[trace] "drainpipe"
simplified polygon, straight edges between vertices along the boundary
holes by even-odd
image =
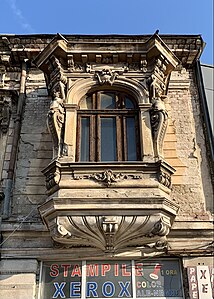
[[[12,145],[11,154],[9,164],[8,174],[7,176],[4,194],[3,211],[2,219],[8,219],[10,214],[11,198],[13,186],[14,174],[16,162],[18,147],[19,140],[21,129],[21,123],[22,119],[23,109],[25,102],[25,96],[26,78],[27,68],[26,63],[27,59],[22,62],[21,71],[20,86],[18,102],[16,118],[15,117],[14,131]]]

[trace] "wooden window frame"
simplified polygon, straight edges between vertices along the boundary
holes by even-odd
[[[139,129],[139,111],[133,98],[126,94],[118,92],[112,91],[97,91],[90,95],[92,100],[92,109],[79,109],[77,112],[77,139],[76,162],[110,162],[112,161],[101,161],[101,129],[100,118],[116,118],[116,154],[117,160],[112,162],[119,162],[140,161],[140,152]],[[128,160],[128,146],[126,130],[126,119],[130,117],[134,118],[135,124],[136,157],[136,160]],[[89,130],[89,161],[81,161],[81,118],[89,118],[90,123]],[[115,94],[116,100],[116,105],[115,109],[100,109],[100,97],[101,93],[108,93]],[[134,107],[133,109],[125,108],[123,104],[126,96],[133,102]]]

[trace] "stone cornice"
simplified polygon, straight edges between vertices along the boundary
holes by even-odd
[[[167,73],[176,67],[180,62],[178,58],[174,55],[170,49],[158,35],[154,34],[149,39],[144,42],[136,43],[132,43],[129,39],[128,42],[111,44],[105,43],[97,45],[96,42],[92,43],[87,43],[87,41],[83,44],[73,44],[60,35],[57,35],[34,60],[34,63],[40,68],[47,73],[48,72],[47,65],[47,61],[53,54],[59,59],[64,59],[66,64],[70,64],[69,60],[71,59],[73,64],[82,62],[83,63],[100,62],[106,64],[122,62],[131,63],[141,63],[143,68],[145,68],[149,61],[162,55],[163,59],[167,60],[166,69]]]
[[[67,40],[73,50],[77,50],[79,48],[87,46],[97,48],[96,42],[100,45],[110,46],[116,43],[119,47],[126,46],[130,43],[131,49],[130,47],[131,52],[135,46],[140,49],[151,37],[151,35],[75,35],[64,35],[46,34],[24,35],[9,35],[5,34],[0,36],[0,56],[5,55],[9,55],[10,63],[11,65],[16,66],[20,64],[20,60],[24,58],[33,59],[42,51],[46,48],[49,43],[54,40],[55,46],[59,44],[59,39],[63,40]],[[182,63],[191,65],[195,60],[199,59],[205,45],[204,41],[200,35],[158,35],[167,46],[181,61],[182,58]],[[62,48],[63,42],[60,42]]]

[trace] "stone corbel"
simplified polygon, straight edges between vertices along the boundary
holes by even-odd
[[[159,175],[158,179],[160,183],[169,188],[171,188],[172,184],[171,181],[171,177],[170,175],[166,173],[161,171],[159,174]]]
[[[140,70],[145,73],[147,70],[148,63],[145,56],[143,55],[141,55],[140,64]]]
[[[61,168],[57,167],[53,169],[52,169],[46,177],[46,187],[48,191],[58,185],[60,181],[61,177],[60,169]]]
[[[161,217],[154,225],[152,230],[149,236],[167,236],[169,233],[171,226],[169,219],[165,217]]]
[[[118,216],[114,215],[106,216],[88,216],[57,216],[54,221],[49,221],[49,227],[53,240],[58,243],[62,244],[62,246],[71,247],[81,246],[86,247],[93,247],[101,250],[105,252],[110,252],[115,253],[130,247],[135,246],[157,248],[158,246],[162,248],[165,247],[163,243],[167,241],[166,237],[168,234],[171,227],[170,220],[164,216]]]

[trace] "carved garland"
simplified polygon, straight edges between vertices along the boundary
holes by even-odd
[[[73,173],[72,177],[74,180],[89,179],[90,179],[104,183],[108,188],[112,183],[114,183],[118,182],[124,179],[140,179],[144,178],[140,175],[137,175],[117,173],[118,174],[113,173],[113,171],[109,169],[103,172],[99,173],[85,175],[79,176],[75,176]]]

